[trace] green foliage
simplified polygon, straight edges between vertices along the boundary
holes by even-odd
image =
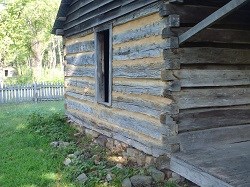
[[[43,59],[47,55],[47,61],[51,61],[47,64],[54,64],[52,68],[55,68],[56,64],[62,63],[59,57],[60,52],[61,48],[61,39],[50,34],[55,18],[60,1],[58,0],[42,0],[44,1],[36,0],[14,0],[7,3],[6,9],[0,12],[0,64],[9,65],[18,68],[28,67],[31,68],[40,68],[41,71]],[[19,78],[22,79],[23,75]],[[32,75],[36,77],[36,74]],[[44,75],[40,75],[41,78]],[[49,54],[50,58],[48,58]]]

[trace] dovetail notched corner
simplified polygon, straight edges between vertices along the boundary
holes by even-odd
[[[180,78],[178,78],[179,75],[179,71],[178,70],[174,71],[166,69],[162,69],[161,72],[161,79],[164,81],[176,81]]]
[[[164,47],[166,48],[164,49],[171,49],[175,48],[175,49],[179,48],[179,38],[177,37],[168,37],[170,38],[166,38],[166,42]]]
[[[167,26],[170,27],[180,27],[180,16],[176,14],[172,14],[168,16],[167,21]]]
[[[165,39],[173,37],[178,37],[178,33],[173,31],[172,31],[170,27],[167,27],[163,29],[162,32],[162,38]]]

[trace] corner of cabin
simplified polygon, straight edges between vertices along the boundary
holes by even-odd
[[[150,155],[157,157],[165,154],[171,157],[170,169],[201,186],[237,186],[237,178],[232,181],[225,179],[234,175],[216,168],[217,174],[221,172],[226,175],[218,176],[209,162],[214,162],[220,167],[232,169],[226,165],[227,161],[244,156],[243,162],[249,162],[249,151],[234,153],[231,148],[242,151],[249,145],[250,135],[250,26],[249,3],[222,19],[217,20],[216,24],[208,24],[222,6],[228,3],[227,12],[239,6],[248,0],[197,1],[171,0],[162,2],[158,0],[138,1],[103,1],[97,4],[93,2],[85,3],[79,0],[67,5],[67,16],[65,20],[60,18],[55,25],[64,37],[66,104],[68,117],[78,124],[106,136],[123,142]],[[226,151],[234,157],[225,157],[224,161],[220,160],[221,165],[214,161]],[[250,171],[250,167],[246,167],[244,172]],[[249,180],[244,180],[244,184],[250,184]],[[223,11],[217,13],[223,15]],[[205,19],[211,15],[210,19]]]

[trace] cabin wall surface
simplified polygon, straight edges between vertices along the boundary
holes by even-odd
[[[210,15],[221,6],[218,2],[198,1],[186,1],[183,3],[175,4],[167,3],[163,4],[160,9],[160,15],[173,21],[163,29],[162,36],[170,41],[170,47],[164,51],[164,57],[166,64],[166,69],[162,70],[162,80],[171,81],[175,86],[175,90],[167,93],[167,97],[171,97],[179,110],[179,114],[172,116],[178,127],[178,134],[175,138],[167,140],[180,144],[180,150],[184,150],[204,149],[208,147],[216,147],[224,144],[228,144],[246,141],[250,141],[250,35],[249,8],[249,3],[231,14],[195,35],[182,44],[178,44],[178,36]]]
[[[124,142],[148,154],[156,156],[166,153],[170,153],[174,147],[167,144],[165,140],[167,136],[172,136],[174,132],[172,128],[172,119],[168,125],[166,117],[177,112],[172,104],[173,100],[164,96],[167,89],[171,87],[168,81],[161,81],[161,69],[165,67],[165,62],[163,56],[163,50],[166,44],[166,40],[162,38],[162,31],[167,21],[159,15],[159,5],[156,3],[137,11],[113,20],[113,53],[112,70],[113,78],[111,106],[107,106],[97,103],[95,97],[95,50],[94,33],[87,33],[83,36],[65,37],[65,56],[66,62],[65,71],[66,101],[67,115],[75,122],[87,128],[94,130],[107,136]]]

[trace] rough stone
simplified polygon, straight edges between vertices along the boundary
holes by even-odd
[[[58,147],[60,148],[64,148],[70,145],[70,143],[69,142],[59,141],[59,143]]]
[[[122,187],[132,187],[132,184],[129,178],[125,178],[127,179],[124,179],[122,183]]]
[[[83,183],[87,181],[88,179],[88,178],[85,173],[83,173],[79,175],[76,179],[78,181]]]
[[[172,180],[173,180],[177,183],[183,182],[183,177],[182,177],[178,174],[174,172],[172,174]]]
[[[72,162],[73,161],[69,158],[66,158],[63,163],[64,163],[65,166],[69,166]]]
[[[92,159],[93,159],[95,164],[97,165],[100,164],[100,156],[98,155],[93,155]]]
[[[107,142],[107,137],[103,135],[99,135],[101,136],[98,136],[98,138],[96,138],[95,142],[99,145],[103,147],[105,147]]]
[[[106,176],[106,180],[109,182],[113,180],[113,177],[111,173],[108,173]]]
[[[92,137],[93,138],[97,138],[99,135],[100,134],[94,131],[89,129],[85,129],[85,134]]]
[[[140,166],[144,166],[145,165],[146,155],[144,153],[139,153],[137,158],[136,156],[137,162],[137,164]]]
[[[160,170],[165,174],[165,179],[167,179],[172,178],[172,174],[173,172],[171,170],[167,169],[162,169],[164,170]]]
[[[74,154],[77,158],[79,156],[83,153],[80,151],[75,151]]]
[[[116,166],[117,168],[122,169],[125,167],[120,163],[119,162]]]
[[[154,165],[154,157],[150,156],[146,156],[145,161],[145,166],[147,167],[151,165]]]
[[[157,182],[163,182],[165,178],[165,174],[162,172],[156,169],[156,168],[152,166],[148,168],[148,171],[156,183]]]
[[[54,147],[58,147],[59,146],[59,142],[55,141],[53,142],[51,142],[50,145]]]
[[[170,167],[170,159],[167,155],[163,155],[156,158],[156,164],[155,162],[156,167],[158,170],[169,169]]]
[[[69,154],[67,157],[71,159],[73,159],[77,157],[75,154]]]
[[[137,158],[138,154],[139,156],[139,151],[137,149],[131,148],[127,148],[127,154],[128,156],[133,158]]]
[[[114,147],[114,140],[110,138],[107,139],[106,147],[112,151]]]
[[[130,179],[133,186],[138,187],[151,187],[152,182],[152,178],[153,177],[149,176],[136,175],[130,178]]]

